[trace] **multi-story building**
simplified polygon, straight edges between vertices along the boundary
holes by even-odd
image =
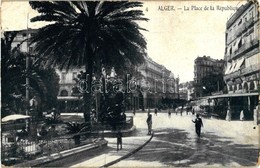
[[[231,110],[237,117],[241,110],[247,111],[246,116],[247,119],[251,119],[253,115],[252,114],[258,100],[257,90],[259,85],[259,77],[260,79],[259,70],[259,18],[258,3],[249,2],[244,5],[240,6],[237,11],[233,14],[226,24],[225,56],[224,57],[225,63],[225,67],[224,80],[226,84],[230,97],[232,96],[229,103]]]
[[[131,103],[134,104],[134,108],[153,108],[157,106],[161,102],[163,98],[175,99],[178,98],[178,89],[179,77],[175,78],[172,72],[162,65],[155,62],[150,58],[146,56],[145,59],[145,63],[135,69],[141,73],[143,78],[139,79],[139,83],[138,85],[139,89],[142,88],[140,92],[132,94]],[[80,111],[80,102],[82,98],[75,93],[76,81],[74,80],[80,72],[80,71],[84,71],[84,68],[78,68],[74,69],[70,69],[69,71],[61,70],[56,69],[56,73],[59,75],[60,79],[59,83],[60,89],[59,87],[58,101],[60,102],[58,108],[63,112],[75,111]],[[28,45],[26,39],[32,36],[32,35],[38,31],[35,29],[30,29],[18,31],[17,35],[12,44],[12,47],[16,47],[19,46],[21,51],[25,52],[29,52],[33,51],[33,45]]]
[[[191,82],[186,82],[179,84],[179,95],[180,99],[183,99],[189,101],[193,99],[192,95],[194,91],[193,82],[194,81],[189,81]]]
[[[159,64],[154,61],[149,57],[145,57],[145,63],[139,67],[138,66],[138,71],[140,71],[143,77],[144,82],[141,83],[141,87],[146,86],[150,88],[146,90],[148,91],[143,91],[142,94],[144,102],[143,103],[144,108],[153,108],[160,104],[163,98],[175,99],[178,98],[178,93],[179,87],[178,89],[179,83],[179,78],[175,78],[172,72],[162,65]]]
[[[195,89],[195,97],[199,97],[203,96],[203,90],[202,79],[207,76],[210,75],[215,74],[213,75],[223,74],[224,62],[224,60],[213,59],[208,56],[205,56],[201,57],[197,57],[194,62],[194,80],[196,88]]]
[[[230,93],[238,93],[253,92],[257,91],[257,86],[259,78],[259,15],[258,8],[255,3],[250,2],[241,6],[238,10],[228,21],[226,25],[226,49],[224,58],[226,62],[225,73],[224,79],[227,85],[228,91]]]

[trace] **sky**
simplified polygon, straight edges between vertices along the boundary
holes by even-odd
[[[172,72],[175,76],[180,78],[180,82],[192,81],[194,77],[194,60],[199,56],[203,56],[205,55],[215,59],[224,59],[226,22],[232,15],[239,6],[246,3],[246,1],[227,1],[145,1],[142,9],[143,9],[145,16],[150,20],[147,22],[138,23],[143,27],[149,31],[142,31],[142,32],[147,42],[147,50],[148,56],[158,63],[163,65]],[[27,23],[27,18],[30,18],[38,14],[33,10],[32,10],[26,1],[2,1],[1,10],[1,23],[2,31],[11,30],[17,30],[26,29],[27,25],[31,28],[36,28],[42,26],[44,23]]]

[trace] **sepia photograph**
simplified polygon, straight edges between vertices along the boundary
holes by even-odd
[[[259,5],[258,0],[171,0],[91,1],[56,1],[2,0],[1,5],[1,151],[1,167],[89,167],[94,168],[115,167],[119,168],[146,167],[193,167],[197,168],[228,167],[260,167],[260,126],[260,98]]]

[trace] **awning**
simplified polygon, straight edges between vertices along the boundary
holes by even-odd
[[[243,58],[239,60],[238,60],[236,64],[236,68],[235,66],[232,72],[238,71],[241,67],[241,66],[243,63],[245,59]]]
[[[213,99],[216,98],[224,98],[233,97],[237,97],[252,96],[258,96],[258,93],[256,92],[254,93],[239,93],[225,94],[213,96],[212,96],[207,97]]]
[[[65,97],[61,96],[58,96],[57,99],[60,100],[65,100],[63,101],[70,100],[81,100],[82,98],[83,97],[78,98],[80,97],[72,96],[63,96]]]
[[[231,64],[227,64],[226,70],[225,71],[225,75],[227,75],[231,66],[233,65]]]
[[[228,71],[227,69],[227,74],[228,74],[232,73],[233,69],[233,68],[235,65],[235,63],[231,63],[231,66],[230,64]]]
[[[239,50],[237,49],[239,48],[238,45],[240,42],[242,38],[241,36],[237,41],[236,43],[233,51]]]

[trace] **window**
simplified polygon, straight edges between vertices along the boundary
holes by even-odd
[[[67,96],[68,96],[68,91],[67,90],[63,90],[60,92],[60,96],[64,96],[62,97]]]
[[[239,26],[242,22],[242,18],[241,18],[238,23]]]
[[[238,44],[238,48],[241,48],[242,44],[242,40],[240,40]]]
[[[250,83],[250,90],[254,90],[255,86],[254,87],[254,82],[252,80]]]
[[[239,86],[239,90],[242,90],[242,84],[240,82]]]
[[[234,91],[238,90],[237,89],[237,85],[234,85]]]
[[[250,29],[248,33],[250,34],[254,32],[254,28]]]
[[[72,76],[72,80],[73,79],[77,78],[77,72],[73,72]]]
[[[244,18],[244,22],[247,22],[247,14],[246,14],[242,17]]]
[[[229,85],[229,91],[230,91],[234,90],[232,89],[232,85]]]
[[[61,77],[61,78],[62,81],[66,80],[66,73],[64,72],[62,72]]]
[[[32,54],[33,52],[33,47],[29,47],[29,53]]]
[[[249,18],[253,18],[254,17],[253,13],[254,15],[253,11],[253,7],[252,7],[249,12]]]
[[[25,37],[28,35],[25,33],[23,33],[22,36]]]

